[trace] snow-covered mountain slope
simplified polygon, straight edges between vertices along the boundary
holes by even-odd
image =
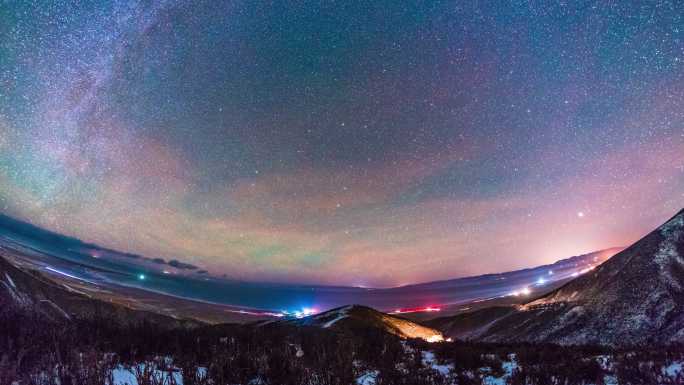
[[[429,325],[441,330],[450,337],[488,341],[517,341],[550,342],[565,344],[592,344],[625,345],[653,343],[684,342],[684,209],[663,225],[595,269],[542,297],[520,306],[505,308],[491,308],[468,314],[434,320]]]
[[[57,322],[68,321],[74,318],[87,319],[100,318],[123,323],[152,322],[160,326],[171,327],[194,324],[194,322],[181,321],[162,315],[145,311],[134,310],[120,304],[111,303],[96,299],[65,284],[54,281],[34,270],[25,270],[9,262],[11,258],[4,249],[0,249],[0,308],[35,313]]]
[[[431,342],[438,342],[444,339],[441,332],[405,319],[383,313],[368,307],[357,305],[349,305],[311,316],[298,319],[279,321],[283,323],[305,326],[315,326],[327,329],[347,331],[351,331],[364,328],[374,328],[379,329],[402,338],[419,338]]]

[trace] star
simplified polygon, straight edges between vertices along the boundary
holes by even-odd
[[[221,276],[224,272],[241,280],[344,285],[362,281],[370,286],[386,286],[525,268],[589,251],[627,244],[684,205],[684,88],[679,21],[655,1],[636,8],[623,1],[612,7],[586,7],[580,2],[566,2],[564,12],[539,12],[527,5],[484,3],[477,7],[454,7],[449,2],[405,3],[386,1],[345,4],[294,3],[282,8],[268,2],[144,2],[111,2],[105,7],[78,7],[56,0],[47,13],[40,2],[3,2],[10,16],[3,28],[0,68],[0,210],[5,214],[84,241],[143,256],[184,261]],[[146,271],[149,286],[157,276],[131,258],[131,271]]]

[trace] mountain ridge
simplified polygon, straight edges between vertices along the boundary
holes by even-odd
[[[274,322],[277,324],[287,324],[301,326],[312,326],[324,329],[329,329],[348,332],[363,328],[370,328],[379,329],[396,336],[406,339],[419,338],[429,342],[437,342],[444,341],[442,333],[437,330],[398,316],[388,314],[366,306],[353,304],[337,308],[321,313],[297,319],[291,319]]]
[[[681,210],[662,225],[590,272],[571,281],[545,295],[517,306],[483,309],[471,314],[436,319],[426,324],[440,330],[449,337],[488,342],[516,341],[533,342],[550,342],[568,345],[573,344],[630,345],[649,343],[684,342],[684,210]],[[479,322],[478,329],[473,325],[474,319]]]
[[[36,314],[54,322],[68,322],[75,318],[80,319],[106,319],[124,324],[134,324],[144,322],[150,322],[165,328],[199,325],[198,321],[177,319],[159,313],[130,308],[124,305],[93,298],[88,294],[66,284],[55,281],[34,270],[21,269],[10,262],[11,257],[5,254],[4,250],[0,249],[0,304],[4,308],[17,310]]]

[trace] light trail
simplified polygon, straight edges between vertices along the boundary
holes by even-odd
[[[442,308],[438,307],[429,306],[427,307],[417,308],[401,309],[397,309],[394,311],[390,313],[392,314],[402,314],[409,313],[430,312],[440,312]]]
[[[74,279],[79,280],[90,283],[96,285],[98,284],[94,282],[74,275],[61,271],[48,266],[46,266],[45,269],[52,272],[68,277]]]

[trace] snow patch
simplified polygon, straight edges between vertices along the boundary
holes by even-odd
[[[80,290],[75,289],[72,287],[66,284],[62,284],[62,286],[66,288],[68,291],[86,296],[90,298],[92,298],[92,296],[90,294]],[[90,289],[94,291],[100,291],[102,290],[98,290],[94,287]]]
[[[452,364],[439,364],[433,352],[429,351],[422,351],[422,358],[423,364],[430,367],[438,372],[444,376],[447,376],[454,367]]]
[[[124,366],[118,366],[112,371],[113,385],[138,385],[137,379],[132,371],[123,367]]]
[[[335,324],[337,322],[343,319],[348,317],[348,310],[351,308],[348,306],[343,308],[342,308],[337,312],[337,316],[333,319],[329,321],[322,325],[322,328],[328,328]]]
[[[5,275],[7,282],[13,287],[11,288],[17,289],[17,288],[14,282],[11,277],[8,273],[5,273]]]
[[[376,380],[379,374],[378,370],[374,370],[363,374],[356,379],[356,384],[359,385],[374,385],[376,384]]]
[[[682,362],[674,362],[662,368],[662,373],[667,376],[672,378],[676,378],[681,372],[682,374],[683,366]]]
[[[483,377],[483,385],[505,385],[509,383],[509,379],[513,376],[514,371],[518,369],[518,365],[516,359],[515,354],[509,354],[509,360],[505,361],[502,361],[502,369],[505,371],[501,377],[497,377],[490,375]]]
[[[561,316],[560,321],[561,323],[566,324],[577,319],[579,317],[585,314],[585,310],[583,306],[574,306],[573,308],[566,312]]]
[[[170,384],[183,385],[183,379],[182,372],[178,369],[171,366],[167,368],[163,369],[158,368],[156,364],[152,363],[140,363],[140,364],[129,366],[118,365],[112,372],[113,384],[105,384],[108,385],[144,385],[138,383],[136,373],[148,373],[153,378],[151,383],[166,384]],[[201,367],[197,367],[197,378],[206,378],[207,372],[207,368]],[[170,358],[167,358],[167,363],[171,363]]]
[[[613,368],[612,356],[608,355],[599,355],[595,357],[597,362],[603,370],[607,371],[611,371],[615,368]]]
[[[671,263],[678,263],[684,265],[684,259],[679,254],[677,250],[677,244],[683,240],[684,230],[684,214],[680,214],[665,224],[660,229],[660,235],[664,238],[661,242],[658,250],[654,258],[654,260],[658,266],[661,273],[661,280],[673,287],[681,290],[682,286],[678,279],[673,276],[670,267]]]
[[[43,299],[39,301],[42,302],[47,303],[50,305],[67,319],[71,319],[70,315],[60,307],[52,301],[48,299]]]
[[[13,282],[0,281],[10,294],[14,301],[21,306],[30,306],[32,303],[31,299],[27,296],[19,291],[13,284]]]

